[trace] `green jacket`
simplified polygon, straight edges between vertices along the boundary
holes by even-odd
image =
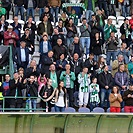
[[[74,88],[74,84],[75,78],[76,80],[75,73],[74,72],[70,72],[70,76],[71,74],[70,79],[70,86],[72,90]],[[66,86],[66,78],[65,74],[66,76],[66,71],[63,71],[60,76],[60,81],[61,79],[64,83],[65,88]]]
[[[112,32],[116,33],[117,31],[116,27],[114,25],[110,25],[110,27],[107,23],[104,27],[105,40],[108,40],[110,36],[111,31]]]
[[[129,62],[131,63],[128,63],[128,70],[130,75],[132,75],[133,73],[133,62]]]
[[[6,13],[6,9],[1,7],[0,8],[0,16],[7,14]]]

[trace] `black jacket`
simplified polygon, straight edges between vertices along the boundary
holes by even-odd
[[[104,88],[105,90],[105,86],[109,86],[109,89],[113,89],[112,88],[114,84],[114,81],[112,75],[109,73],[108,72],[106,76],[105,72],[101,72],[103,73],[99,74],[98,78],[98,82],[100,86],[100,88]]]
[[[14,4],[20,7],[25,4],[25,0],[14,0]]]

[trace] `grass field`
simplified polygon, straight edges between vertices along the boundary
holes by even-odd
[[[101,114],[103,115],[97,114],[0,114],[0,133],[133,133],[133,117],[132,115],[128,115],[122,114],[121,115],[115,114]]]

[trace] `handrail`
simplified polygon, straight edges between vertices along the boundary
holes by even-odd
[[[8,110],[9,110],[13,111],[11,110],[15,111],[13,110],[17,111],[21,110],[19,111],[37,111],[37,110],[41,111],[45,111],[46,109],[47,108],[44,109],[40,108],[32,109],[26,108],[26,106],[25,104],[25,108],[5,108],[5,99],[25,99],[25,103],[30,101],[31,99],[35,99],[40,98],[41,100],[45,100],[43,98],[39,97],[27,97],[17,96],[19,97],[11,96],[6,96],[4,97],[0,97],[0,98],[4,99],[3,100],[2,112],[4,112]],[[47,106],[47,101],[46,104]],[[28,102],[28,104],[29,104],[29,103]]]

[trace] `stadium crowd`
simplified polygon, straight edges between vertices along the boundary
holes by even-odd
[[[10,74],[5,75],[5,81],[2,82],[1,87],[2,97],[11,96],[15,98],[7,98],[5,101],[5,108],[26,108],[26,104],[33,111],[37,109],[38,104],[49,112],[54,105],[56,112],[63,112],[68,107],[75,107],[84,108],[89,107],[92,112],[95,107],[101,107],[105,109],[110,108],[110,112],[120,112],[123,107],[125,112],[133,112],[133,57],[132,53],[133,31],[133,17],[132,6],[133,2],[130,0],[116,1],[118,0],[90,0],[78,1],[85,4],[86,11],[84,11],[79,8],[70,6],[62,9],[62,4],[68,2],[63,0],[14,0],[13,3],[9,0],[2,0],[0,3],[0,39],[1,45],[12,45],[12,56],[15,71],[12,80]],[[119,38],[117,34],[117,27],[112,23],[112,19],[107,16],[111,15],[116,16],[116,5],[121,6],[121,14],[125,17],[124,21],[120,28],[121,37]],[[39,43],[39,48],[40,58],[38,64],[32,57],[35,52],[35,43],[36,39]],[[9,15],[13,4],[15,11],[14,12],[13,23],[9,24],[6,20],[9,19]],[[18,14],[20,11],[21,18],[25,23],[22,30],[22,26],[18,21]],[[37,24],[35,18],[35,11],[39,12],[40,22],[41,23]],[[28,97],[29,101],[22,97]],[[41,97],[41,101],[39,98],[31,98],[34,97]],[[1,107],[3,102],[1,97]],[[23,29],[24,34],[20,33]],[[131,19],[125,18],[131,16]],[[24,11],[26,8],[26,16]],[[61,13],[60,17],[57,15]],[[121,39],[121,45],[119,43]],[[29,105],[25,102],[29,102]]]

